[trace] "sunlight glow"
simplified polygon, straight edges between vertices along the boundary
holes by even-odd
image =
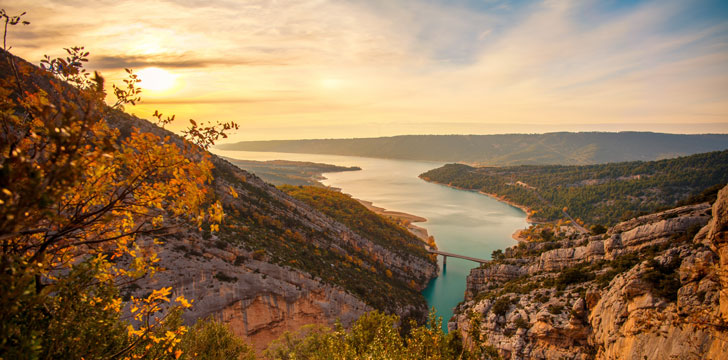
[[[176,77],[171,73],[163,69],[155,67],[149,67],[136,72],[141,80],[140,85],[141,89],[156,91],[162,91],[170,89],[174,86]]]
[[[324,78],[320,80],[320,84],[323,88],[331,90],[339,89],[342,85],[342,80],[338,78]]]

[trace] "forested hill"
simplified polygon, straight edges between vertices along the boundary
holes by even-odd
[[[638,160],[647,161],[728,149],[728,134],[683,135],[647,132],[583,132],[579,133],[559,132],[542,134],[468,135],[414,135],[374,138],[255,141],[218,145],[219,149],[228,150],[261,151],[359,156],[382,158],[452,162],[465,162],[493,166],[540,164],[581,165]]]
[[[565,216],[562,210],[566,207],[572,217],[581,219],[590,224],[612,225],[621,219],[645,212],[652,212],[665,207],[675,206],[682,202],[698,201],[703,200],[699,194],[709,188],[728,182],[728,150],[657,161],[644,162],[640,161],[580,166],[555,166],[473,167],[460,164],[451,164],[423,173],[420,177],[426,180],[501,196],[508,200],[528,207],[535,211],[533,218],[539,220],[557,220]]]

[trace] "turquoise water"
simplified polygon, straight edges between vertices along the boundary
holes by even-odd
[[[440,250],[489,260],[491,252],[516,244],[511,237],[512,232],[527,227],[526,214],[519,209],[478,193],[454,189],[444,186],[426,182],[418,178],[419,174],[442,165],[442,163],[325,155],[230,151],[215,150],[217,154],[239,159],[258,160],[272,160],[276,159],[319,162],[343,166],[358,166],[363,169],[359,171],[323,174],[327,179],[321,182],[327,185],[339,188],[344,192],[360,199],[371,201],[374,205],[393,211],[400,211],[427,218],[427,222],[417,224],[433,235]],[[430,307],[435,307],[438,315],[443,317],[443,327],[446,331],[447,320],[452,316],[452,309],[463,299],[465,288],[465,279],[471,268],[477,267],[477,263],[455,258],[448,258],[446,268],[442,267],[442,257],[438,257],[441,275],[433,279],[423,293]]]

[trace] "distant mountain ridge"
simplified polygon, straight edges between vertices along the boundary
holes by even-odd
[[[226,150],[323,154],[397,159],[471,163],[481,165],[542,165],[546,164],[579,165],[641,160],[645,161],[662,159],[728,149],[728,134],[707,134],[691,135],[643,132],[556,132],[541,134],[463,135],[409,135],[373,138],[328,139],[251,141],[217,145],[219,149]]]

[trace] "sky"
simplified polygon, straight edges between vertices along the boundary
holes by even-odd
[[[120,83],[126,67],[142,73],[143,103],[126,110],[146,119],[156,110],[177,116],[171,130],[181,130],[190,118],[200,121],[236,121],[241,127],[228,141],[281,139],[373,137],[406,134],[468,134],[539,133],[555,131],[649,131],[679,133],[728,133],[728,1],[676,0],[642,1],[592,0],[554,1],[448,0],[269,0],[194,0],[142,1],[18,0],[2,5],[11,15],[25,11],[29,26],[11,28],[7,38],[12,52],[37,65],[45,53],[53,57],[64,56],[62,48],[81,45],[91,53],[87,68],[100,71],[110,82]]]

